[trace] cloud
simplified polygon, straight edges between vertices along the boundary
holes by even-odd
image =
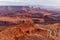
[[[33,0],[0,0],[0,1],[4,1],[15,2],[29,2]]]
[[[26,4],[33,5],[40,5],[51,6],[60,6],[60,0],[0,0],[1,1],[13,2],[17,2],[25,4],[24,3]],[[9,4],[9,3],[8,2],[8,4]],[[12,3],[11,2],[11,4],[12,4]]]

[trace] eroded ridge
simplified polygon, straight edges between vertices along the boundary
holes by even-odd
[[[20,25],[13,27],[4,29],[4,30],[0,32],[0,40],[57,40],[52,37],[50,37],[50,31],[45,29],[45,28],[40,27],[34,24],[20,24]]]

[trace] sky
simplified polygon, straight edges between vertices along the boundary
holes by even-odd
[[[51,6],[59,6],[60,8],[60,0],[0,0],[0,5],[7,5],[5,4],[10,5],[16,5],[14,4],[19,5],[38,5]]]

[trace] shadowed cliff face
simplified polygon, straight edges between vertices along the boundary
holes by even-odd
[[[0,21],[0,26],[9,26],[18,25],[16,23],[12,23],[7,21]]]

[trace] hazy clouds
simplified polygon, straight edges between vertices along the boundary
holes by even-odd
[[[15,4],[16,2],[16,5],[19,1],[19,4],[23,4],[34,5],[40,5],[51,6],[60,6],[60,0],[1,0],[0,1],[4,2],[3,1],[7,2],[5,1],[7,1],[8,4]],[[9,2],[13,2],[14,3],[9,3]],[[1,2],[0,4],[2,4]]]

